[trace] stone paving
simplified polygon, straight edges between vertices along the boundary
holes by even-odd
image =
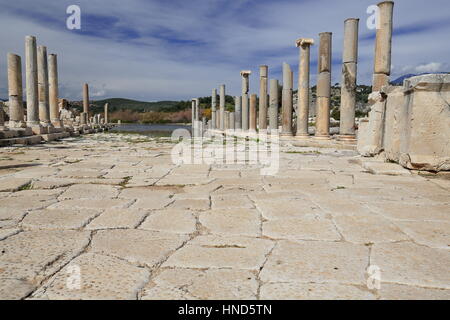
[[[450,179],[420,176],[393,165],[363,160],[352,151],[286,146],[280,150],[280,170],[276,176],[261,176],[258,167],[239,165],[174,165],[171,160],[172,142],[132,135],[96,134],[43,145],[0,148],[0,299],[411,299],[450,299]],[[381,281],[379,289],[368,286],[368,266],[379,268]]]

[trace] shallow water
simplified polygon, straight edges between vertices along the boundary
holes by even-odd
[[[186,129],[190,132],[190,125],[166,124],[122,124],[114,127],[110,129],[110,132],[133,133],[138,133],[144,135],[152,136],[157,137],[170,137],[172,133],[175,129]]]

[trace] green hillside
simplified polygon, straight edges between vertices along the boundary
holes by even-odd
[[[121,98],[110,98],[108,99],[92,101],[91,103],[99,108],[99,111],[101,111],[105,103],[109,103],[109,108],[110,112],[121,110],[125,110],[141,112],[157,111],[160,112],[174,112],[185,109],[190,106],[190,102],[186,101],[169,101],[147,102]]]

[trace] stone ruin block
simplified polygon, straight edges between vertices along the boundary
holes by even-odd
[[[371,109],[368,118],[360,121],[358,133],[358,143],[357,148],[359,153],[364,156],[373,156],[384,151],[386,160],[394,161],[409,169],[432,171],[446,171],[450,169],[450,74],[429,74],[406,79],[403,87],[387,86],[383,87],[381,92],[374,92],[369,98]]]

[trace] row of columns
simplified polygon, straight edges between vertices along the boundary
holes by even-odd
[[[253,94],[249,96],[249,77],[252,71],[244,70],[240,72],[242,84],[241,96],[234,97],[235,104],[234,121],[225,121],[233,113],[225,114],[225,85],[220,85],[220,112],[216,112],[216,88],[212,94],[212,107],[213,129],[223,130],[230,129],[233,122],[233,129],[254,132],[258,128],[261,132],[278,130],[279,85],[276,79],[270,79],[270,91],[268,96],[268,65],[260,66],[259,116],[257,120],[257,96]],[[309,138],[310,80],[310,49],[315,40],[308,38],[301,38],[296,40],[296,45],[299,49],[298,95],[296,131],[294,134],[292,121],[293,111],[293,73],[288,63],[283,63],[283,83],[281,101],[281,135],[299,138]],[[344,39],[342,63],[340,121],[340,129],[338,138],[342,140],[355,140],[355,120],[358,50],[359,18],[350,18],[344,21]],[[332,64],[332,32],[324,32],[319,35],[317,89],[315,135],[316,139],[330,139],[331,76]],[[392,19],[394,5],[392,1],[385,1],[378,4],[379,10],[379,23],[376,34],[373,91],[380,91],[383,86],[389,84],[389,79],[391,63]]]
[[[56,54],[47,54],[47,46],[37,46],[35,36],[25,36],[25,75],[27,111],[26,123],[23,102],[21,56],[9,52],[7,56],[8,76],[9,116],[9,128],[20,129],[27,128],[31,128],[31,132],[37,134],[53,132],[54,128],[63,129],[63,124],[59,116],[58,81],[58,63]],[[82,124],[88,124],[89,102],[89,93],[88,85],[84,83],[83,90],[83,111],[80,118]],[[106,103],[104,113],[105,113],[104,120],[108,124],[108,105]]]

